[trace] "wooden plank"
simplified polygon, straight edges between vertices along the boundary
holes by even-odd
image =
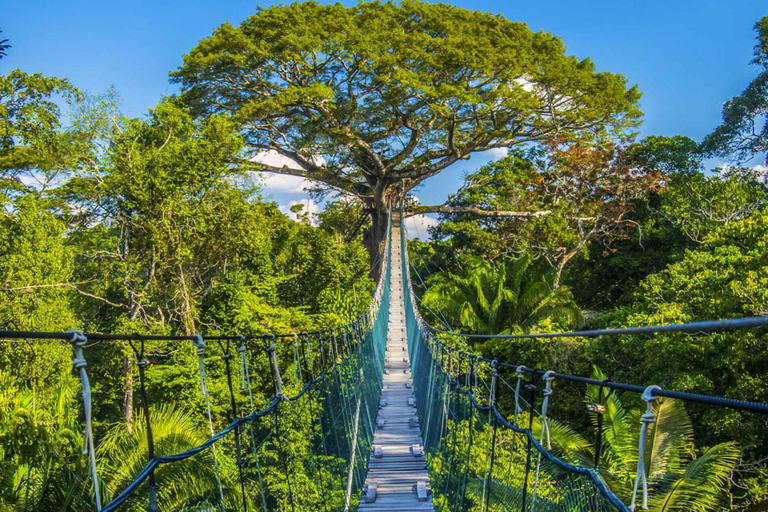
[[[362,497],[359,509],[368,512],[435,511],[429,485],[426,461],[417,413],[417,404],[413,395],[405,327],[405,317],[403,307],[403,284],[400,251],[400,233],[398,225],[392,227],[392,266],[387,345],[386,343],[387,361],[383,381],[382,398],[377,420],[377,429],[374,434],[374,445],[369,461],[365,487],[368,491]],[[401,353],[399,357],[391,352]]]

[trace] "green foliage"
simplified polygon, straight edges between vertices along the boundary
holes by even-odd
[[[742,168],[705,175],[697,143],[686,137],[649,137],[635,145],[624,135],[639,119],[639,94],[622,76],[598,72],[591,61],[568,56],[560,39],[503,18],[444,5],[408,0],[342,6],[307,2],[261,9],[238,27],[225,24],[191,51],[173,78],[183,85],[182,99],[165,98],[143,119],[123,118],[115,91],[96,96],[81,94],[68,81],[15,70],[0,76],[0,323],[6,329],[58,331],[74,327],[107,332],[254,334],[312,330],[346,323],[366,308],[373,286],[360,234],[373,249],[383,227],[382,207],[451,164],[476,152],[539,141],[473,173],[447,206],[465,209],[446,213],[432,244],[412,243],[413,260],[431,272],[423,302],[459,330],[494,334],[562,330],[582,323],[579,305],[607,311],[619,300],[622,307],[592,321],[597,325],[647,325],[768,313],[768,218],[764,185]],[[78,381],[71,375],[71,350],[62,344],[0,344],[0,511],[89,509],[88,464],[80,451]],[[697,336],[675,334],[575,341],[485,343],[476,349],[499,360],[562,369],[600,364],[613,378],[741,399],[768,401],[762,331]],[[727,410],[691,409],[693,423],[679,402],[657,401],[647,456],[654,510],[718,510],[732,471],[746,491],[735,494],[736,504],[753,505],[766,495],[764,421]],[[339,389],[305,399],[255,428],[270,508],[286,508],[297,498],[305,510],[343,502],[350,446],[347,431],[359,369],[344,367],[330,377]],[[97,437],[107,495],[121,491],[148,459],[148,446],[134,354],[127,345],[102,343],[88,350]],[[195,354],[190,344],[148,343],[146,380],[157,452],[166,455],[197,445],[209,437]],[[758,21],[754,63],[763,71],[723,109],[724,123],[703,142],[707,153],[747,158],[765,149],[768,70],[768,19]],[[273,203],[264,202],[249,176],[251,152],[269,149],[296,160],[304,169],[265,169],[301,175],[355,198],[331,202],[316,218],[296,207],[300,222],[289,221]],[[601,472],[617,495],[628,497],[636,464],[639,409],[624,406],[614,394],[607,404]],[[209,451],[182,464],[163,466],[156,474],[164,508],[219,508]],[[477,446],[468,459],[467,509],[480,508],[483,483],[477,477],[487,464],[493,431],[483,418],[472,428],[464,417],[450,426],[456,448],[465,450],[471,434]],[[568,422],[551,424],[560,455],[593,464],[594,450],[577,432],[584,424],[581,400],[564,394],[553,410],[566,413]],[[274,393],[269,364],[259,339],[247,343],[256,408]],[[227,507],[238,507],[239,473],[232,443],[218,444]],[[211,378],[208,383],[214,427],[226,425],[233,417],[226,378]],[[287,390],[301,388],[300,356],[289,342],[277,348]],[[209,376],[238,372],[227,356],[237,347],[209,342],[205,355]],[[541,506],[560,503],[556,481],[541,481]],[[452,479],[448,460],[433,457],[440,478]],[[524,463],[512,449],[497,459],[499,466]],[[247,395],[236,393],[236,414],[250,409]],[[497,439],[504,447],[521,440],[505,433]],[[315,406],[328,416],[316,424],[311,419]],[[146,508],[141,492],[128,507]],[[339,423],[333,400],[346,408]],[[69,104],[66,126],[59,105]],[[284,436],[266,436],[276,426]],[[252,473],[258,460],[242,465]],[[9,46],[0,39],[0,58]],[[742,451],[727,441],[738,437]]]
[[[69,285],[73,272],[73,255],[66,246],[64,236],[65,225],[49,212],[41,209],[41,202],[35,194],[28,194],[17,198],[15,210],[0,217],[0,309],[0,322],[5,330],[19,330],[61,331],[72,327],[77,322]],[[56,386],[71,370],[71,353],[55,343],[33,346],[22,343],[0,345],[0,377],[13,378],[15,383],[25,389],[29,389],[42,404],[53,404],[57,398]]]
[[[566,272],[565,281],[575,290],[578,303],[587,309],[608,310],[616,306],[630,305],[634,302],[633,294],[640,281],[649,275],[663,270],[666,265],[680,260],[685,255],[685,251],[703,243],[707,236],[723,226],[748,217],[765,206],[765,188],[749,169],[727,167],[718,169],[716,174],[704,172],[696,143],[683,136],[670,137],[648,137],[628,152],[630,158],[641,166],[662,173],[664,186],[635,207],[629,218],[638,227],[625,238],[615,239],[601,246],[594,244]]]
[[[642,167],[660,172],[665,176],[671,176],[676,175],[685,176],[695,172],[701,170],[703,157],[699,151],[699,144],[691,138],[679,135],[670,137],[660,136],[648,136],[639,143],[631,147],[628,152],[628,157],[634,162]]]
[[[327,325],[333,326],[338,325],[343,325],[349,323],[360,315],[369,304],[370,293],[361,293],[361,291],[353,289],[352,292],[346,290],[329,288],[320,292],[317,299],[320,313],[324,314],[327,319]]]
[[[768,112],[768,15],[755,24],[758,42],[755,48],[753,63],[761,67],[761,71],[744,90],[741,94],[726,102],[722,112],[723,123],[707,136],[702,143],[703,150],[710,154],[744,160],[749,160],[757,153],[768,151],[768,121],[765,116]]]
[[[86,478],[87,470],[85,457],[81,453],[82,440],[81,427],[77,422],[78,406],[75,396],[80,384],[70,375],[64,376],[50,392],[51,398],[46,398],[4,373],[0,373],[0,510],[19,512],[66,510],[85,510],[90,508],[90,489],[82,483]]]
[[[595,242],[607,244],[618,238],[626,237],[628,229],[636,227],[630,216],[635,209],[635,204],[656,188],[659,173],[654,169],[636,165],[628,156],[632,148],[603,134],[595,137],[553,140],[530,152],[515,151],[467,176],[464,187],[450,200],[443,223],[435,232],[437,237],[454,237],[453,246],[492,258],[522,253],[547,260],[556,271],[554,285],[558,285],[564,268],[574,258]]]
[[[242,139],[228,119],[218,115],[198,122],[177,100],[165,99],[143,119],[122,118],[114,90],[98,96],[80,95],[64,81],[14,72],[1,78],[0,111],[7,141],[0,149],[5,213],[0,219],[0,323],[6,329],[61,331],[73,328],[120,333],[165,334],[191,332],[260,334],[266,332],[310,331],[360,312],[367,305],[372,288],[365,251],[359,243],[348,243],[334,232],[287,220],[274,203],[264,202],[244,169],[231,164],[241,156]],[[75,398],[80,383],[72,377],[72,350],[60,343],[0,343],[0,377],[3,407],[0,417],[0,510],[89,510],[92,500],[86,463],[80,451],[82,426],[75,424],[81,405]],[[99,343],[86,351],[94,401],[94,427],[109,495],[116,495],[148,459],[135,356],[126,343]],[[202,422],[206,407],[200,392],[197,358],[191,345],[159,341],[147,345],[146,389],[153,408],[153,426],[158,452],[172,453],[198,444],[208,436]],[[191,462],[157,473],[164,480],[160,493],[171,509],[182,502],[202,510],[217,506],[209,460],[199,456]],[[264,350],[254,342],[251,379],[256,407],[262,406],[274,391]],[[217,429],[232,420],[227,379],[211,378],[209,384],[213,417]],[[209,344],[206,364],[211,375],[225,375],[225,353],[237,350]],[[219,465],[226,485],[239,487],[235,460],[230,455]],[[58,93],[72,98],[69,126],[63,126],[57,105]],[[287,345],[277,350],[283,370],[291,374],[294,351]],[[248,396],[237,395],[238,410],[248,407]],[[142,507],[146,495],[135,498]]]
[[[592,317],[597,312],[603,312],[634,303],[634,291],[641,281],[649,275],[661,271],[670,263],[682,257],[684,251],[697,245],[666,218],[660,212],[663,194],[656,194],[646,203],[638,204],[631,218],[639,227],[629,233],[627,238],[614,239],[607,245],[593,244],[577,258],[573,262],[564,273],[563,282],[573,290],[576,302],[584,309],[592,312]]]
[[[357,239],[364,230],[370,226],[370,218],[366,213],[361,202],[350,200],[339,200],[326,203],[324,210],[317,215],[320,227],[331,233],[335,233],[346,240]]]
[[[653,325],[766,314],[768,282],[764,279],[767,264],[765,248],[768,243],[765,211],[758,211],[750,217],[724,226],[708,236],[700,247],[686,252],[684,258],[660,272],[647,277],[635,292],[633,305],[618,311],[602,320],[611,325]],[[598,339],[591,343],[585,358],[611,370],[611,379],[658,384],[673,389],[748,400],[768,401],[768,388],[759,376],[762,368],[767,364],[762,333],[759,329],[697,336],[677,334],[658,335],[651,337],[626,336],[616,339]],[[697,438],[702,445],[710,445],[727,440],[738,439],[744,451],[746,461],[762,458],[765,439],[761,419],[725,409],[694,409]],[[765,478],[757,467],[742,477]]]
[[[477,257],[465,257],[462,274],[446,273],[436,273],[427,280],[429,288],[423,297],[424,304],[434,310],[442,311],[453,328],[477,333],[494,334],[517,333],[528,331],[549,318],[565,326],[581,323],[581,313],[573,302],[570,291],[564,286],[554,290],[552,273],[537,273],[531,267],[531,257],[524,256],[501,264],[493,264]]]
[[[739,459],[739,449],[735,443],[729,442],[696,451],[693,441],[693,425],[681,401],[669,399],[657,399],[652,406],[657,421],[649,423],[644,457],[649,489],[649,510],[660,512],[671,512],[723,510],[728,502],[731,473]],[[645,412],[644,408],[626,409],[615,393],[602,400],[605,404],[602,428],[603,447],[600,460],[600,474],[612,491],[626,503],[631,496],[638,459],[640,416]],[[554,442],[565,457],[583,465],[590,466],[594,464],[594,451],[590,443],[571,433],[563,437],[557,434],[563,427],[552,428]],[[601,402],[598,386],[588,386],[585,401],[588,405]],[[591,413],[592,426],[597,429],[597,414]],[[603,380],[606,376],[598,370],[592,378]]]
[[[162,465],[154,474],[159,484],[157,490],[158,502],[170,510],[181,510],[188,506],[194,506],[210,499],[218,501],[214,466],[211,451],[206,451],[200,455],[179,463]],[[143,413],[139,411],[131,433],[122,425],[116,425],[102,438],[98,453],[102,466],[102,474],[107,486],[109,495],[113,497],[124,489],[144,467],[148,459],[146,420]],[[191,415],[171,405],[150,409],[150,415],[155,451],[158,456],[177,454],[200,445],[208,437],[202,428],[192,420]],[[143,493],[137,493],[136,497],[128,501],[128,508],[147,509],[147,499]],[[233,483],[225,480],[229,496],[235,499],[229,488]]]
[[[0,317],[6,329],[54,331],[67,328],[74,324],[74,313],[71,306],[71,297],[66,286],[71,280],[73,272],[73,254],[65,244],[64,233],[66,225],[54,217],[52,213],[41,208],[41,202],[35,194],[28,194],[15,201],[15,211],[7,213],[0,218],[0,281],[2,288],[0,299]]]
[[[61,131],[60,109],[56,100],[62,98],[74,103],[82,96],[66,79],[45,77],[40,74],[29,74],[15,69],[5,75],[0,75],[0,203],[5,207],[13,196],[28,191],[48,186],[69,163],[71,157],[72,145],[68,138]]]
[[[7,56],[6,50],[7,51],[12,46],[7,42],[10,41],[6,38],[7,39],[0,39],[0,59]],[[1,29],[0,33],[2,33]]]
[[[755,180],[746,179],[738,174],[706,176],[700,171],[672,177],[667,187],[661,195],[660,211],[667,219],[694,242],[703,243],[706,236],[721,227],[748,217],[755,211],[764,207],[766,202],[766,193]]]
[[[82,228],[78,234],[89,250],[81,255],[84,260],[80,268],[101,274],[95,294],[110,297],[108,305],[117,305],[126,312],[129,320],[178,322],[186,332],[193,332],[198,314],[200,290],[209,287],[211,281],[227,263],[233,250],[242,246],[242,238],[250,231],[255,233],[253,214],[259,211],[248,204],[249,190],[232,186],[238,175],[228,164],[240,148],[240,139],[225,119],[216,116],[203,123],[193,122],[188,114],[171,100],[160,102],[147,121],[129,120],[124,128],[113,134],[108,158],[96,173],[77,176],[66,185],[65,193],[79,208],[72,211]],[[248,257],[247,246],[236,258]]]
[[[226,113],[237,123],[249,147],[257,151],[274,151],[299,163],[301,170],[260,164],[267,171],[306,177],[317,182],[317,193],[338,189],[363,201],[373,211],[367,244],[373,261],[381,251],[390,204],[423,181],[476,152],[513,146],[546,137],[553,132],[569,134],[600,126],[621,131],[637,124],[640,93],[620,75],[597,71],[593,62],[567,55],[562,41],[548,33],[530,31],[526,25],[480,11],[471,11],[444,4],[408,0],[401,2],[364,2],[348,7],[339,3],[324,5],[311,1],[263,8],[236,27],[226,22],[184,57],[184,65],[170,76],[183,87],[182,98],[202,117]]]

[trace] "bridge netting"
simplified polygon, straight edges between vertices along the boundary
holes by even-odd
[[[90,439],[92,458],[97,510],[106,511],[250,511],[342,511],[356,508],[365,480],[382,387],[389,310],[390,282],[389,242],[381,260],[382,276],[367,311],[351,323],[337,328],[298,335],[227,336],[189,337],[197,348],[201,385],[199,391],[205,396],[210,436],[198,445],[181,433],[163,436],[159,432],[165,429],[147,398],[144,343],[152,337],[129,336],[139,368],[143,404],[132,433],[123,435],[122,442],[138,449],[127,452],[118,472],[98,463],[111,455],[97,439]],[[226,381],[231,401],[231,423],[214,433],[208,388],[216,378]],[[259,369],[271,367],[274,395],[260,409],[251,387],[253,358],[261,358]],[[287,368],[278,362],[275,349],[278,344],[293,345],[294,356]],[[74,333],[72,337],[75,359],[85,361],[83,350],[89,336]],[[225,372],[206,371],[205,362],[210,355],[224,361]],[[85,400],[86,418],[90,424],[90,389]],[[120,441],[110,443],[111,451],[119,451]],[[86,387],[90,387],[86,373],[80,373]],[[180,452],[177,447],[193,444]]]
[[[629,510],[601,479],[597,470],[573,465],[558,459],[543,445],[548,444],[546,425],[542,437],[542,412],[534,408],[537,384],[532,376],[517,373],[511,387],[516,390],[513,412],[504,415],[497,400],[497,390],[501,382],[498,364],[449,345],[440,340],[422,319],[415,305],[410,279],[407,248],[403,237],[403,273],[407,291],[404,295],[408,343],[411,356],[414,387],[436,509],[443,511],[473,511],[608,512]]]
[[[92,480],[80,488],[90,488],[96,510],[103,511],[344,511],[357,509],[365,480],[381,397],[389,316],[392,228],[380,263],[382,274],[368,310],[353,322],[337,328],[298,335],[152,337],[135,335],[0,332],[0,338],[66,339],[73,349],[73,363],[82,381],[86,444]],[[664,390],[656,386],[642,387],[524,368],[483,358],[470,349],[451,346],[445,332],[438,332],[420,317],[411,285],[404,228],[401,237],[404,312],[414,391],[435,508],[447,512],[545,512],[628,511],[645,504],[647,487],[643,459],[643,434],[654,419],[650,406],[657,396],[768,414],[768,405]],[[632,504],[628,506],[605,485],[598,468],[575,465],[553,455],[547,412],[555,378],[637,393],[649,404],[643,422]],[[131,430],[110,439],[93,439],[91,404],[94,399],[87,374],[89,343],[120,339],[131,345],[138,368],[141,406]],[[184,424],[179,417],[152,406],[147,387],[152,376],[144,342],[159,339],[192,342],[196,350],[207,432],[201,438],[198,424],[175,429],[166,422]],[[508,337],[592,336],[663,332],[704,332],[768,326],[768,316],[722,321],[611,330],[503,336]],[[209,389],[217,383],[228,399],[226,427],[214,430]],[[266,399],[256,395],[250,381],[266,379],[252,371],[271,374],[274,394]],[[123,457],[120,464],[105,465],[104,460],[116,458]],[[293,356],[279,362],[277,352]],[[216,415],[221,422],[221,403]]]

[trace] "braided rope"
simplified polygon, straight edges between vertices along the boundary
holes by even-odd
[[[72,363],[75,370],[79,371],[82,387],[82,395],[84,410],[85,424],[83,454],[87,453],[89,457],[94,490],[94,495],[97,511],[100,511],[102,507],[99,489],[99,484],[92,430],[92,399],[90,385],[86,369],[87,362],[84,356],[83,348],[88,340],[81,331],[75,330],[71,330],[66,332],[72,335],[71,339],[67,340],[72,346],[73,354],[73,359]]]
[[[658,385],[647,386],[641,397],[647,404],[646,412],[641,418],[642,423],[639,441],[638,454],[638,461],[631,502],[629,510],[634,511],[636,507],[636,500],[639,482],[642,481],[642,506],[643,510],[648,510],[648,493],[647,478],[645,464],[645,446],[649,424],[656,422],[656,415],[653,411],[653,402],[658,398],[652,394],[655,389],[661,389]]]
[[[209,395],[206,382],[206,376],[204,362],[205,345],[203,338],[199,333],[192,336],[192,342],[195,347],[198,358],[201,387],[202,392],[205,399],[208,423],[211,437],[214,437],[215,433],[212,421],[212,415]],[[219,495],[223,512],[226,512],[223,489],[215,444],[212,444],[212,451]]]

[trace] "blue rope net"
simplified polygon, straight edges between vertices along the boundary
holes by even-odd
[[[103,511],[165,510],[238,511],[326,511],[354,510],[357,506],[365,479],[381,393],[389,312],[388,307],[390,291],[389,234],[381,278],[368,311],[350,324],[328,331],[276,342],[283,345],[282,353],[294,351],[292,364],[272,376],[277,392],[260,411],[235,418],[204,442],[181,452],[173,452],[185,440],[162,438],[154,447],[154,456],[147,461],[146,451],[132,455],[120,474],[103,474],[108,489],[120,489],[112,496],[105,490]],[[227,362],[227,377],[209,372],[205,379],[227,378],[232,393],[232,376]],[[263,343],[259,354],[250,346],[246,352],[262,357],[260,368],[265,369]],[[228,346],[220,344],[224,360],[234,359]],[[280,385],[281,373],[292,379],[284,388]],[[213,343],[208,341],[206,349],[215,350]],[[244,403],[244,396],[239,396],[237,402]],[[233,394],[232,407],[237,410]]]
[[[501,413],[496,402],[497,370],[491,363],[443,344],[424,323],[414,305],[408,269],[408,255],[403,229],[402,238],[405,315],[414,386],[436,510],[444,511],[538,511],[542,512],[625,511],[629,510],[607,487],[598,475],[597,470],[578,467],[558,459],[539,442],[542,422],[532,407],[514,414],[511,422]],[[534,402],[536,386],[525,381],[531,389],[523,388],[529,405]]]

